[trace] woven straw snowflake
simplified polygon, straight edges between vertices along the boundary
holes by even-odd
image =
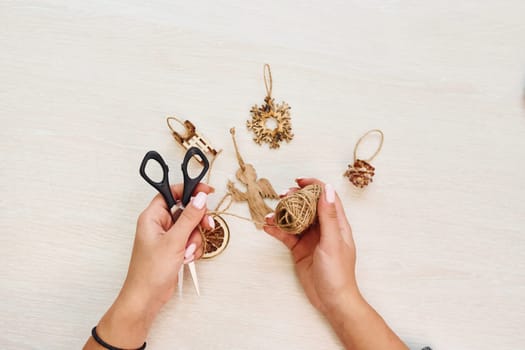
[[[290,142],[294,137],[291,128],[290,106],[285,102],[276,105],[273,98],[267,96],[265,99],[265,104],[259,107],[255,105],[251,108],[250,112],[252,119],[247,121],[247,127],[254,132],[254,136],[253,140],[258,144],[266,143],[270,144],[270,148],[279,148],[282,141]],[[274,119],[277,125],[274,129],[268,128],[265,123],[270,119]]]

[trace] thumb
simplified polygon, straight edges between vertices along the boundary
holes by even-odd
[[[189,238],[194,229],[198,226],[206,212],[206,208],[207,194],[203,192],[199,192],[192,200],[189,205],[185,207],[178,219],[168,231],[167,233],[169,238],[170,243],[178,247],[176,248],[184,249]]]
[[[343,242],[339,224],[337,211],[335,203],[336,201],[336,192],[332,185],[328,184],[325,184],[321,195],[319,199],[317,208],[320,228],[320,248],[325,252],[329,254],[337,249]]]

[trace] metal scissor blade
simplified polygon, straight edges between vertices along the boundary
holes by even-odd
[[[184,265],[182,265],[179,270],[178,275],[178,288],[179,296],[182,296],[183,283],[184,271]]]
[[[200,296],[200,293],[199,284],[196,271],[195,264],[194,262],[189,262],[188,265],[192,279],[192,280],[198,296]]]

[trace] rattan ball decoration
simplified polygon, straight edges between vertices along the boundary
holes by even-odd
[[[275,224],[282,230],[291,234],[300,234],[316,221],[317,215],[317,203],[322,190],[321,186],[316,184],[309,185],[297,191],[282,199],[278,204],[275,210]]]

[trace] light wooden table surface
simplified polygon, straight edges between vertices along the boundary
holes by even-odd
[[[389,0],[313,2],[181,1],[0,1],[0,284],[0,349],[79,349],[118,291],[126,273],[137,216],[155,193],[138,175],[139,164],[146,150],[157,149],[176,170],[184,151],[171,139],[164,117],[174,114],[193,121],[215,146],[224,149],[211,176],[218,193],[210,205],[218,201],[237,168],[228,128],[236,125],[243,156],[280,191],[299,176],[315,176],[333,184],[344,201],[358,248],[358,277],[364,294],[413,350],[429,344],[435,349],[516,349],[525,347],[525,183],[525,104],[523,99],[525,72],[525,3],[521,0],[495,1],[399,1]],[[294,275],[286,248],[246,222],[229,218],[233,238],[226,252],[215,260],[197,263],[203,296],[197,298],[187,277],[183,298],[174,297],[155,323],[149,338],[150,349],[337,349],[342,347],[326,323],[308,303]],[[266,61],[272,64],[275,98],[291,104],[295,139],[277,151],[255,145],[244,127],[251,106],[263,100],[262,66]],[[378,168],[374,183],[364,191],[357,191],[342,177],[358,137],[370,128],[381,128],[386,134],[384,149],[373,163]],[[246,205],[236,204],[231,210],[247,216]]]

